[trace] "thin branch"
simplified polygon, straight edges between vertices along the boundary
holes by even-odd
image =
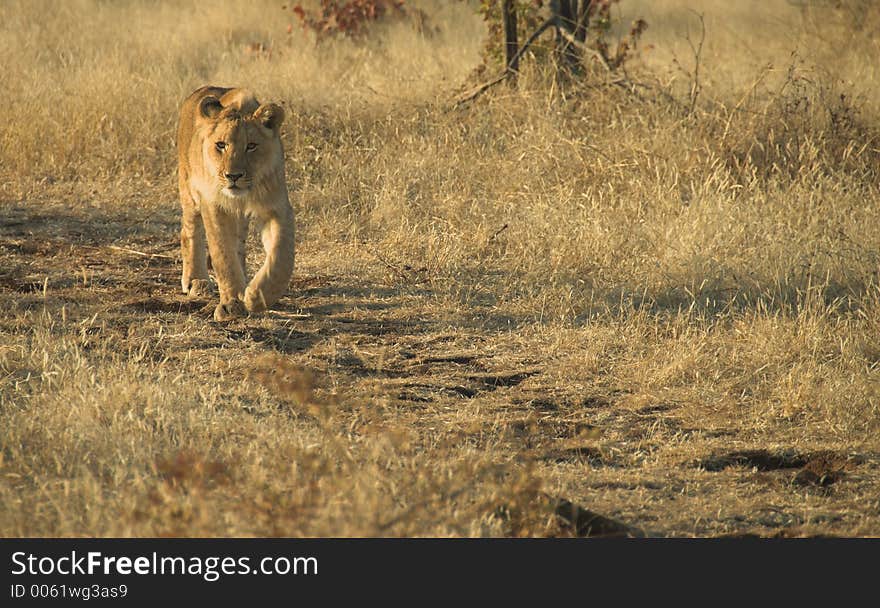
[[[461,94],[454,99],[453,109],[474,99],[490,88],[505,80],[510,76],[510,72],[506,71],[504,73],[489,81],[483,83],[472,89]]]
[[[502,226],[497,230],[489,237],[488,242],[491,242],[495,240],[500,234],[506,230],[509,226],[506,222],[503,226]]]
[[[513,72],[509,70],[505,67],[505,72],[491,80],[481,84],[471,90],[461,94],[454,99],[453,109],[476,98],[487,90],[508,78]],[[510,61],[510,65],[517,65],[519,60],[540,35],[544,33],[548,28],[557,26],[557,20],[555,16],[548,19],[537,28]]]
[[[575,36],[560,28],[560,32],[563,38],[565,38],[567,42],[576,48],[597,58],[603,66],[608,72],[613,72],[613,69],[602,53],[577,40]]]
[[[423,283],[428,280],[423,276],[422,277],[414,276],[420,273],[424,273],[428,271],[428,267],[414,268],[408,265],[399,266],[388,261],[376,251],[371,248],[367,250],[390,270],[394,272],[399,277],[405,281],[411,283]]]
[[[109,248],[115,250],[120,251],[139,256],[151,258],[174,259],[174,257],[162,254],[150,253],[143,252],[127,248],[118,246],[110,245]]]
[[[580,58],[575,51],[577,47],[571,43],[575,38],[578,25],[578,2],[574,0],[555,0],[550,3],[551,10],[556,16],[556,49],[557,55],[565,64],[568,71],[573,73],[579,71]]]
[[[589,28],[589,23],[592,6],[592,0],[582,0],[579,5],[579,13],[577,16],[577,23],[574,34],[577,41],[584,43],[586,40],[587,32]]]
[[[692,11],[699,19],[701,27],[701,36],[698,45],[695,47],[690,37],[689,31],[686,35],[686,39],[693,53],[695,66],[694,67],[693,80],[690,103],[689,114],[693,114],[701,90],[701,86],[699,81],[701,57],[702,50],[706,34],[704,18],[703,14]]]
[[[518,62],[517,55],[518,47],[517,24],[517,17],[516,8],[512,0],[504,0],[502,7],[503,33],[504,33],[505,47],[506,69],[512,84],[516,83],[516,78],[518,71]]]

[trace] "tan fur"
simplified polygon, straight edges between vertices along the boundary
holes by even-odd
[[[284,116],[283,108],[274,104],[260,104],[250,91],[207,86],[194,91],[182,104],[178,133],[179,187],[182,210],[181,244],[183,263],[181,284],[183,292],[192,295],[204,293],[208,289],[207,247],[220,293],[220,301],[213,313],[217,321],[264,310],[276,302],[287,288],[294,267],[294,220],[285,181],[283,152],[279,132]],[[251,218],[259,223],[266,257],[262,266],[248,284],[245,263],[245,242]]]

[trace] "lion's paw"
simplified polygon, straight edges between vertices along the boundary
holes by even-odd
[[[261,290],[249,287],[245,290],[244,303],[248,311],[253,312],[264,312],[267,308],[267,304]]]
[[[214,289],[210,281],[205,279],[195,279],[191,280],[188,293],[189,297],[197,298],[202,297],[208,297],[213,295]]]
[[[233,319],[247,316],[248,312],[244,304],[241,300],[236,299],[226,303],[220,303],[214,310],[213,316],[215,321],[221,322],[228,321]]]

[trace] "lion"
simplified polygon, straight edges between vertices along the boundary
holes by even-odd
[[[179,172],[179,192],[182,209],[181,248],[183,264],[181,280],[182,291],[191,296],[209,293],[207,252],[210,256],[219,292],[219,303],[212,314],[216,322],[263,311],[274,304],[285,292],[294,269],[294,217],[286,185],[283,147],[280,138],[280,129],[285,117],[284,110],[275,103],[261,104],[247,89],[206,86],[195,90],[182,104],[178,132]],[[248,283],[246,278],[245,247],[251,218],[260,225],[265,262]]]

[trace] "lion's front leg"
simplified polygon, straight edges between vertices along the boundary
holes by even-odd
[[[210,292],[210,284],[208,278],[206,236],[203,221],[196,207],[188,190],[182,186],[181,190],[182,216],[180,237],[182,261],[181,289],[183,293],[193,296],[205,295]]]
[[[289,202],[285,201],[278,213],[272,214],[263,224],[261,236],[266,256],[264,263],[249,284],[245,292],[244,302],[247,309],[252,312],[263,311],[272,305],[284,294],[293,271],[295,254],[294,247],[294,223],[293,212]]]
[[[247,276],[247,240],[250,221],[247,216],[243,216],[239,221],[238,240],[238,253],[242,269],[246,278]]]
[[[246,281],[239,251],[240,224],[243,218],[212,206],[202,211],[209,250],[220,294],[220,302],[214,312],[214,320],[222,321],[247,314],[243,300]]]

